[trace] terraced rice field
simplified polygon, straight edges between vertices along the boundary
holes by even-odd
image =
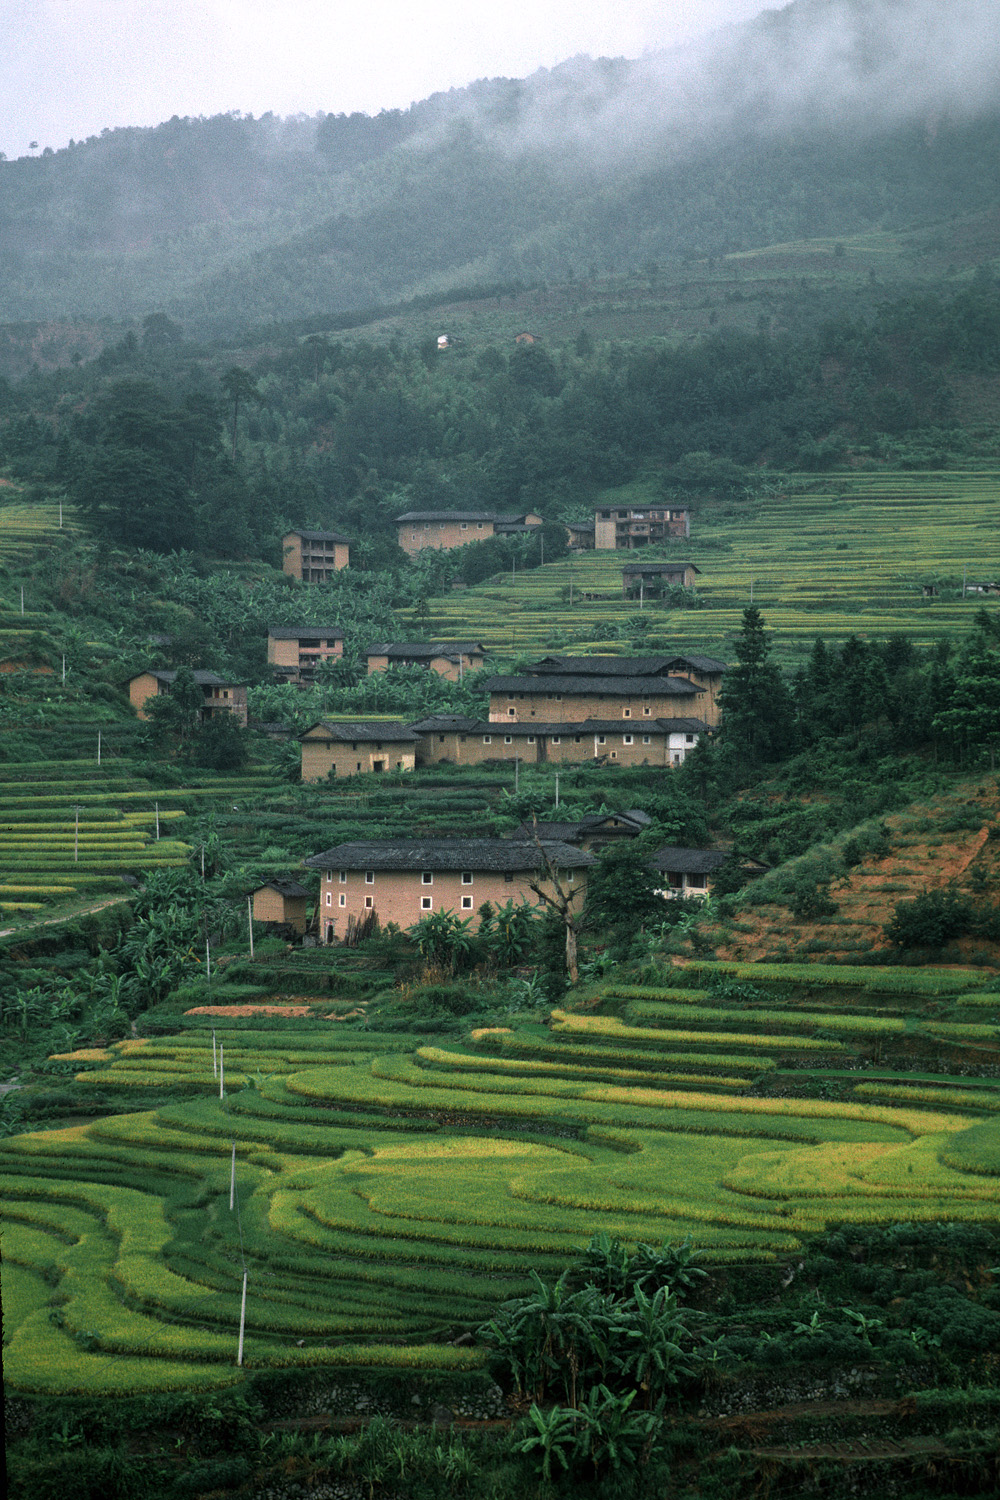
[[[739,627],[743,608],[752,600],[763,612],[783,651],[794,656],[820,635],[830,639],[899,633],[922,645],[965,632],[975,609],[990,598],[969,592],[963,599],[961,585],[992,581],[999,573],[1000,473],[939,472],[914,474],[880,473],[824,477],[788,475],[788,493],[775,494],[742,511],[693,513],[691,540],[646,553],[592,552],[429,601],[427,634],[480,640],[499,653],[536,651],[552,646],[602,650],[639,614],[639,601],[621,598],[621,569],[624,562],[668,556],[688,558],[698,566],[697,591],[707,608],[700,610],[668,609],[648,600],[643,611],[649,635],[681,648],[720,650]],[[601,495],[601,503],[648,503],[656,497],[647,486],[637,484]],[[940,596],[924,599],[922,585],[938,584]]]
[[[691,988],[610,987],[578,1009],[554,1011],[550,1025],[484,1029],[450,1041],[350,1028],[319,1001],[288,1021],[190,1013],[183,1033],[73,1055],[89,1088],[164,1093],[158,1108],[0,1142],[0,1183],[8,1207],[5,1234],[6,1377],[16,1389],[103,1392],[217,1385],[234,1381],[242,1271],[249,1271],[245,1366],[358,1365],[473,1368],[481,1356],[449,1343],[457,1329],[484,1320],[496,1303],[524,1288],[529,1267],[552,1273],[598,1228],[635,1242],[691,1237],[710,1258],[737,1263],[793,1255],[804,1236],[832,1222],[1000,1219],[1000,1092],[989,1068],[963,1077],[970,1036],[1000,1064],[1000,1031],[982,986],[948,972],[885,975],[792,966],[758,1011],[706,985],[740,976],[737,966],[700,965]],[[901,1048],[887,1072],[873,1065],[875,1044]]]

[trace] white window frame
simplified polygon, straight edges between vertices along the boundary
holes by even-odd
[[[421,896],[421,911],[429,911],[433,909],[433,898],[429,896]]]
[[[346,870],[339,870],[339,883],[343,884],[347,882],[348,875]],[[329,878],[332,882],[332,872]]]
[[[372,886],[375,882],[375,872],[372,870],[365,870],[365,883]]]
[[[332,893],[328,891],[325,898],[325,906],[332,906]]]
[[[474,882],[474,874],[470,871],[463,871],[461,874],[461,885],[472,885]]]
[[[634,736],[630,734],[625,734],[627,735],[623,735],[622,740],[623,745],[632,745],[634,742]]]
[[[432,871],[421,871],[421,885],[432,885],[434,882],[434,876]]]
[[[492,742],[492,735],[483,735],[483,741],[484,745],[490,745]]]
[[[339,907],[346,907],[346,896],[343,892],[339,896]]]
[[[373,897],[369,896],[365,896],[365,909],[373,909]]]
[[[462,910],[473,910],[473,897],[470,895],[462,895]]]

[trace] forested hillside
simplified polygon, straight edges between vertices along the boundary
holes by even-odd
[[[124,319],[164,310],[192,332],[218,335],[294,317],[328,316],[461,286],[582,280],[662,261],[676,265],[785,242],[882,230],[917,230],[922,252],[935,249],[934,227],[974,217],[973,243],[954,235],[951,259],[959,266],[996,255],[1000,118],[987,57],[963,76],[947,17],[919,5],[831,5],[801,0],[693,47],[631,61],[577,58],[524,80],[492,79],[375,116],[176,118],[153,129],[120,129],[0,166],[0,258],[4,264],[0,320],[36,322],[69,317]]]

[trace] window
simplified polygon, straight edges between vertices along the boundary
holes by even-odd
[[[604,745],[606,742],[606,737],[603,735],[598,735],[597,738],[597,743],[600,745]]]
[[[631,709],[626,707],[623,711],[623,718],[627,718],[631,717]]]
[[[339,883],[343,884],[347,882],[347,870],[339,870]],[[330,878],[332,881],[332,873]]]
[[[333,871],[327,871],[326,875],[326,879],[327,883],[332,883],[333,879]]]
[[[697,889],[704,889],[706,886],[706,874],[690,874],[688,877],[688,886]]]
[[[642,738],[642,743],[645,745],[649,745],[651,742],[651,737],[648,735],[644,735]]]
[[[461,905],[463,910],[472,910],[473,906],[473,897],[469,895],[462,896],[462,901]]]
[[[554,746],[561,744],[561,736],[551,736],[551,744]]]
[[[461,883],[464,885],[473,885],[473,873],[470,871],[466,871],[461,873]]]
[[[505,883],[513,883],[514,877],[513,873],[505,873],[504,878]]]
[[[477,523],[477,527],[478,531],[483,529],[483,525],[482,521]]]
[[[328,907],[332,905],[332,895],[330,892],[326,892],[325,903]]]
[[[695,736],[692,734],[685,734],[685,743],[694,745],[695,741]]]
[[[644,716],[650,716],[651,710],[649,706],[644,704],[642,711]]]
[[[504,740],[504,744],[508,745],[512,744],[514,738],[510,735],[505,735]]]
[[[509,707],[507,711],[509,717],[516,717],[516,711],[514,707]]]
[[[365,896],[365,909],[373,909],[373,897],[369,896]]]
[[[582,736],[578,735],[574,737],[574,744],[578,744],[582,743]]]
[[[445,736],[443,735],[439,735],[439,743],[444,743],[445,741]]]
[[[468,529],[468,523],[463,521],[460,525],[460,529],[464,531]]]
[[[343,892],[339,896],[339,906],[342,908],[346,906],[346,896]]]
[[[486,734],[483,738],[483,744],[488,745],[492,743],[492,736]]]
[[[375,884],[375,872],[370,870],[365,872],[365,884]]]
[[[536,742],[536,736],[527,736],[527,744],[534,745]]]
[[[634,742],[634,738],[632,734],[623,735],[623,745],[632,745]]]
[[[432,910],[432,898],[428,896],[421,897],[421,910]]]
[[[568,870],[563,872],[564,873],[567,883],[573,884],[575,880],[575,872],[572,870]]]
[[[423,871],[421,875],[421,883],[424,885],[429,885],[433,884],[433,872],[427,871]]]

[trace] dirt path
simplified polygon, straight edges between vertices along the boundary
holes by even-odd
[[[35,919],[21,925],[0,930],[0,938],[12,935],[28,935],[34,929],[45,926],[59,924],[76,920],[81,917],[117,904],[129,900],[129,894],[123,894],[92,903],[66,914],[56,917]]]

